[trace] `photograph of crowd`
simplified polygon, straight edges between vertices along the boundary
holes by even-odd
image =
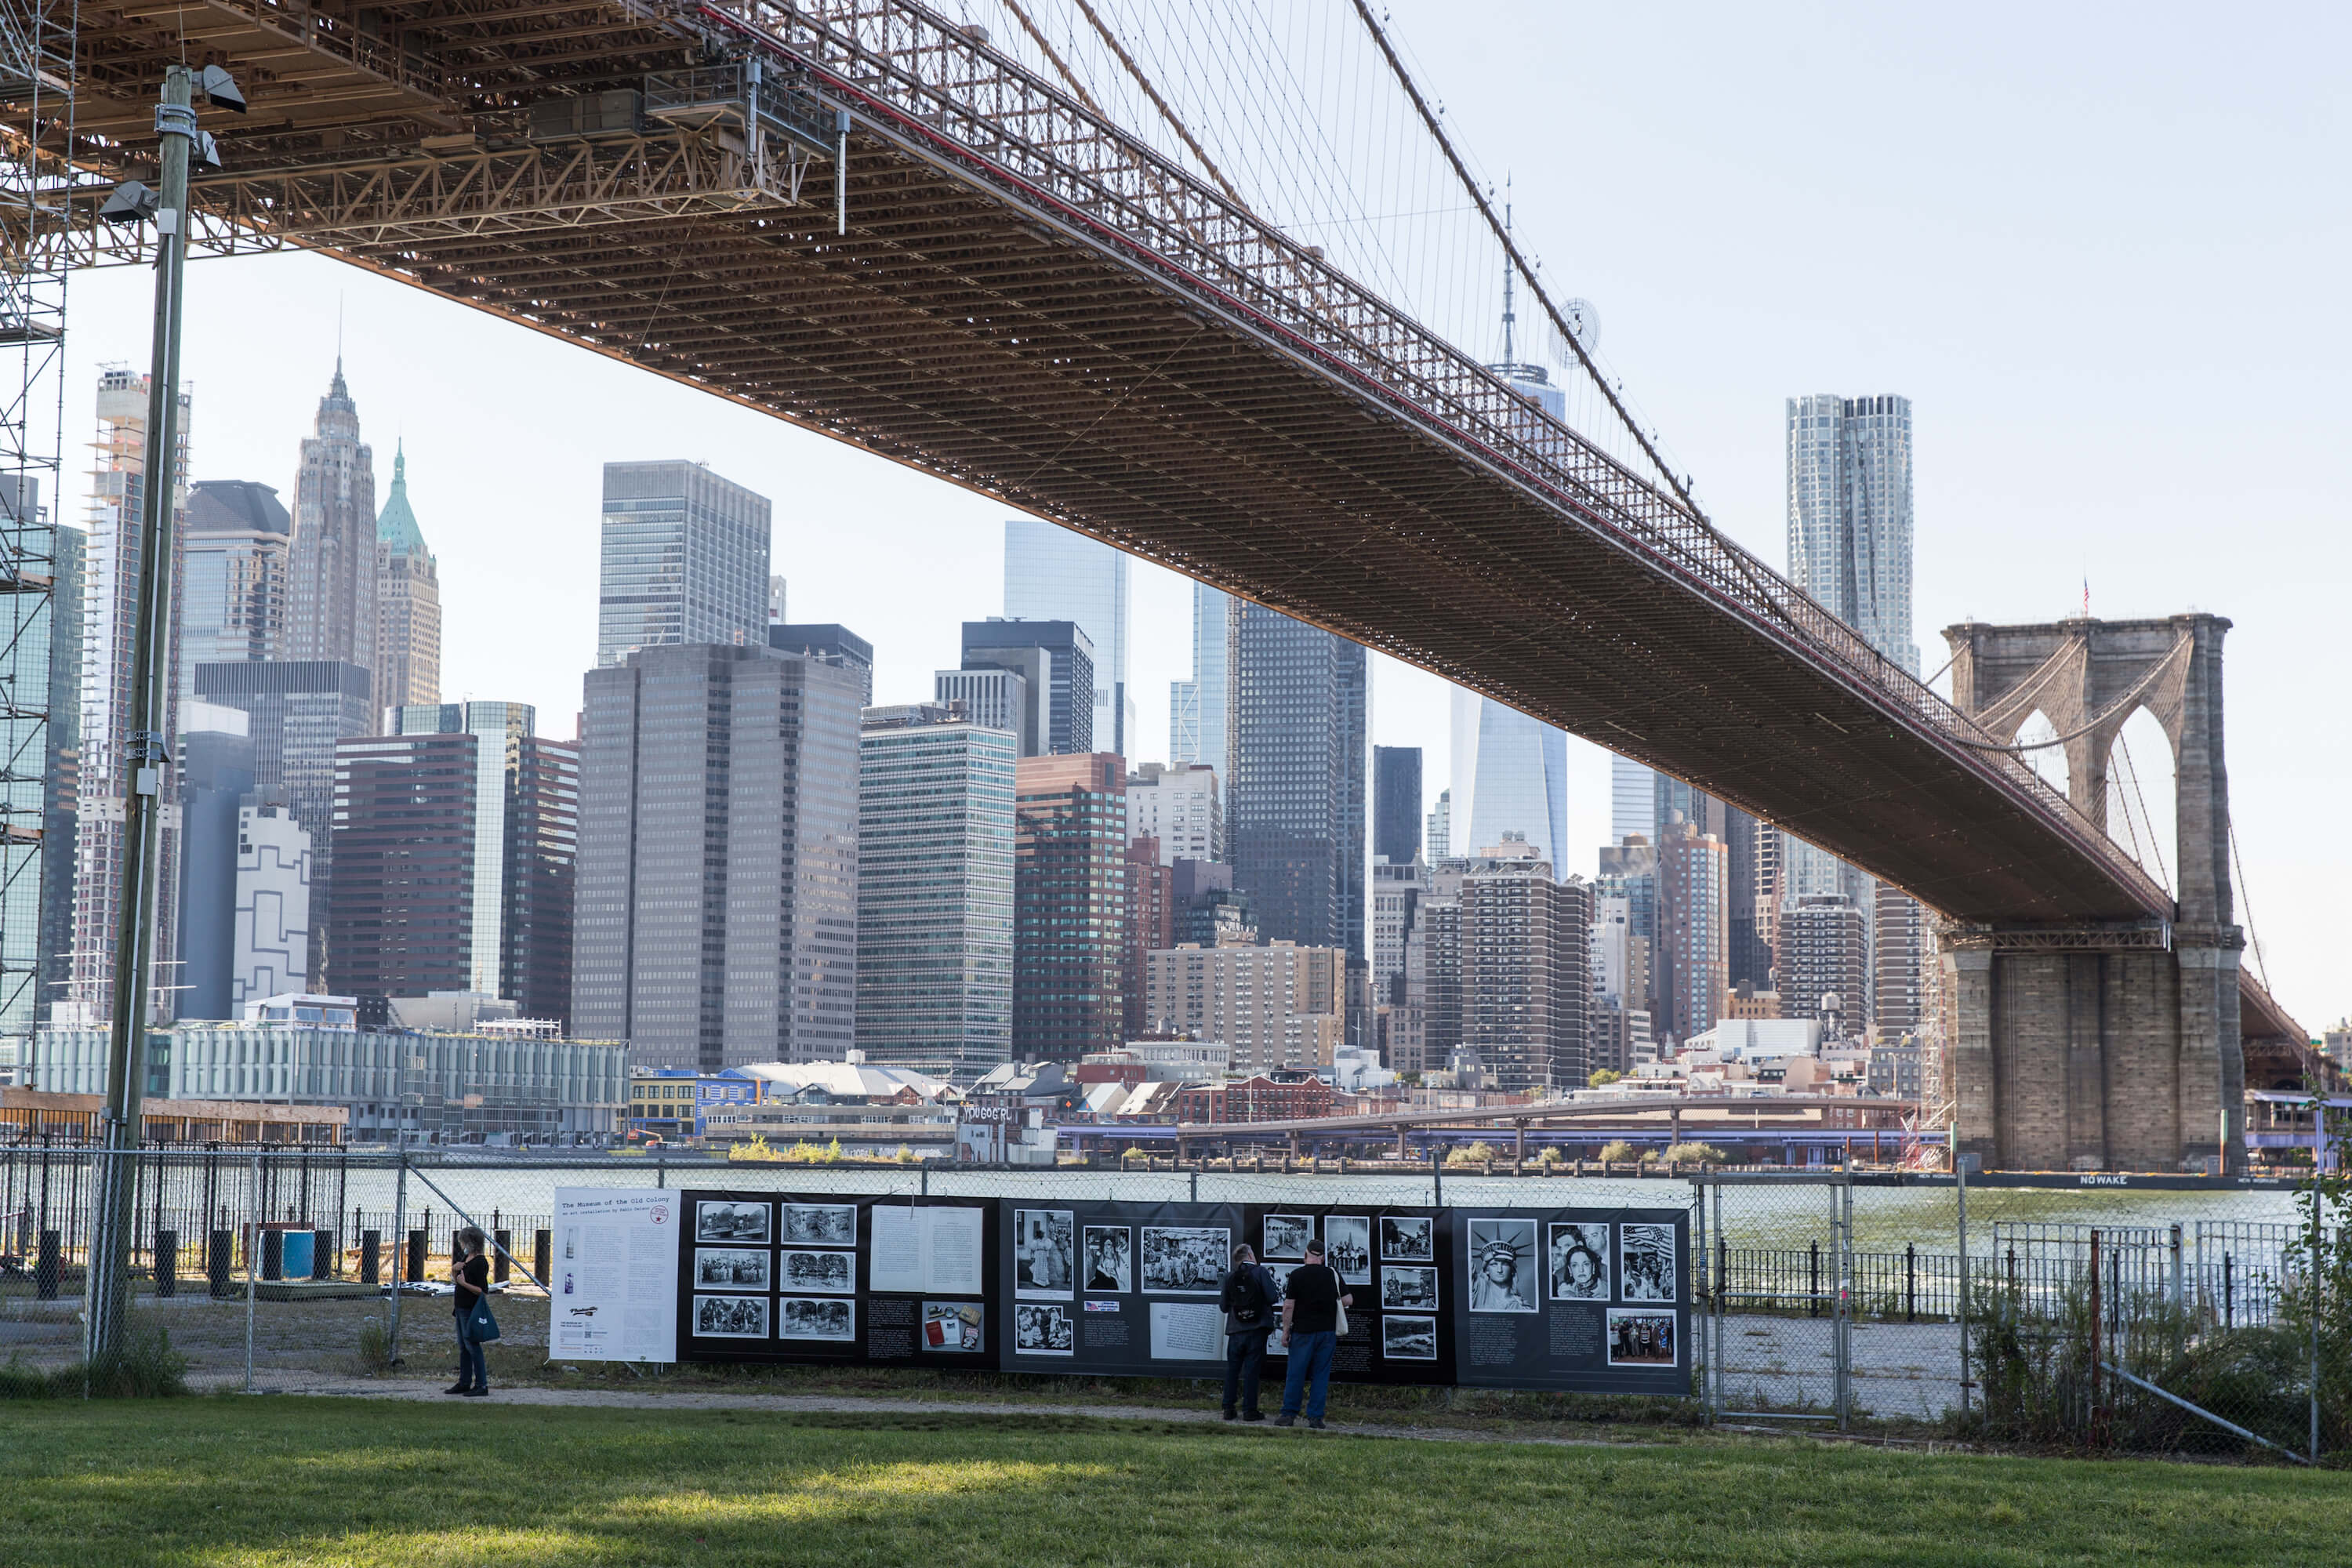
[[[1384,1215],[1380,1218],[1381,1255],[1383,1262],[1433,1263],[1433,1219],[1429,1216],[1413,1217]]]
[[[1014,1242],[1016,1298],[1066,1298],[1071,1295],[1074,1274],[1074,1219],[1071,1211],[1015,1210]]]
[[[1433,1361],[1437,1359],[1436,1336],[1436,1319],[1433,1316],[1399,1316],[1384,1315],[1381,1320],[1382,1354],[1386,1360]]]
[[[695,1282],[698,1288],[736,1288],[766,1289],[771,1280],[771,1256],[766,1250],[698,1248],[695,1255]]]
[[[793,1245],[855,1247],[856,1241],[856,1208],[855,1205],[822,1205],[789,1204],[783,1205],[783,1241]]]
[[[924,1303],[923,1345],[926,1350],[946,1353],[975,1353],[982,1351],[985,1308],[982,1303],[929,1301]]]
[[[785,1250],[781,1257],[783,1289],[815,1293],[852,1294],[855,1289],[855,1253],[837,1251]]]
[[[1607,1315],[1607,1361],[1611,1366],[1642,1366],[1672,1368],[1677,1364],[1675,1342],[1675,1315],[1670,1311],[1611,1309]]]
[[[849,1343],[855,1341],[855,1302],[846,1300],[805,1298],[785,1298],[781,1301],[782,1338]]]
[[[1268,1214],[1263,1218],[1261,1260],[1282,1259],[1295,1261],[1303,1260],[1305,1246],[1314,1237],[1314,1218],[1310,1215],[1286,1214]]]
[[[1386,1265],[1382,1267],[1381,1305],[1384,1310],[1399,1310],[1434,1311],[1439,1308],[1438,1271],[1434,1267]]]
[[[1142,1288],[1149,1292],[1217,1295],[1229,1260],[1230,1233],[1223,1227],[1144,1227],[1142,1231]]]
[[[769,1301],[764,1296],[698,1295],[694,1299],[694,1332],[698,1337],[768,1339],[769,1335]]]
[[[1065,1305],[1016,1305],[1014,1349],[1019,1353],[1066,1356],[1073,1355],[1072,1317]]]
[[[1557,1300],[1606,1300],[1610,1295],[1608,1268],[1609,1227],[1604,1224],[1554,1223],[1550,1226],[1548,1272],[1550,1299]]]
[[[1132,1227],[1090,1226],[1084,1227],[1085,1290],[1090,1293],[1126,1293],[1132,1290]]]
[[[1535,1221],[1500,1218],[1474,1218],[1469,1222],[1470,1311],[1495,1313],[1532,1313],[1538,1311]]]
[[[696,1239],[700,1242],[768,1242],[771,1238],[771,1205],[764,1203],[739,1203],[728,1201],[701,1201],[697,1204]]]
[[[1676,1300],[1675,1226],[1664,1223],[1631,1223],[1619,1226],[1621,1299],[1629,1301],[1673,1301]]]
[[[1370,1285],[1371,1281],[1371,1223],[1369,1215],[1329,1215],[1325,1217],[1324,1231],[1328,1264],[1335,1269],[1345,1285]]]

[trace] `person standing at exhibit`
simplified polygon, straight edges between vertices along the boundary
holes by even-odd
[[[1286,1284],[1281,1325],[1289,1356],[1283,1411],[1275,1425],[1291,1427],[1303,1411],[1309,1429],[1323,1430],[1329,1377],[1336,1347],[1340,1310],[1353,1305],[1352,1296],[1343,1292],[1338,1273],[1325,1263],[1323,1243],[1312,1239],[1306,1244],[1303,1263],[1292,1270]]]
[[[1253,1249],[1245,1244],[1234,1247],[1231,1266],[1220,1287],[1220,1305],[1225,1315],[1228,1352],[1222,1418],[1256,1423],[1265,1419],[1259,1402],[1262,1371],[1268,1336],[1273,1327],[1273,1305],[1277,1290],[1270,1273],[1256,1261]]]
[[[484,1344],[469,1331],[469,1321],[475,1308],[488,1291],[489,1269],[485,1234],[477,1226],[467,1226],[457,1234],[452,1254],[453,1310],[460,1358],[457,1383],[444,1393],[469,1396],[486,1396],[489,1394]]]

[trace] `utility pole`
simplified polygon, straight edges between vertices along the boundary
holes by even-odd
[[[126,763],[131,783],[125,798],[125,852],[112,987],[107,1080],[86,1279],[85,1363],[95,1371],[121,1352],[129,1306],[128,1267],[134,1220],[132,1206],[142,1112],[162,820],[170,760],[166,730],[170,584],[178,444],[182,291],[191,155],[199,136],[192,100],[194,75],[184,63],[169,66],[154,122],[159,136],[160,187],[152,216],[158,235],[149,404],[142,478],[140,551],[134,614]]]

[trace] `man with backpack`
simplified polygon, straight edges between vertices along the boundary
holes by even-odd
[[[1233,1249],[1232,1265],[1221,1286],[1220,1305],[1225,1315],[1228,1352],[1222,1418],[1256,1422],[1265,1419],[1259,1405],[1261,1375],[1268,1335],[1273,1326],[1276,1286],[1269,1272],[1256,1261],[1253,1249],[1244,1243]],[[1235,1412],[1237,1394],[1240,1401],[1240,1413]]]

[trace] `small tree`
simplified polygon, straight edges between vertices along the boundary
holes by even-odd
[[[1593,1070],[1589,1076],[1588,1082],[1590,1087],[1604,1087],[1622,1080],[1624,1075],[1621,1072],[1612,1068],[1601,1068]]]
[[[1601,1161],[1609,1163],[1631,1163],[1639,1161],[1640,1152],[1630,1142],[1623,1140],[1614,1140],[1604,1145],[1600,1154]]]
[[[1449,1165],[1467,1165],[1479,1164],[1496,1158],[1496,1152],[1492,1146],[1481,1139],[1466,1146],[1454,1149],[1447,1155],[1445,1163]]]
[[[1676,1142],[1667,1147],[1659,1157],[1662,1163],[1670,1167],[1678,1168],[1725,1163],[1727,1158],[1721,1150],[1703,1142]]]

